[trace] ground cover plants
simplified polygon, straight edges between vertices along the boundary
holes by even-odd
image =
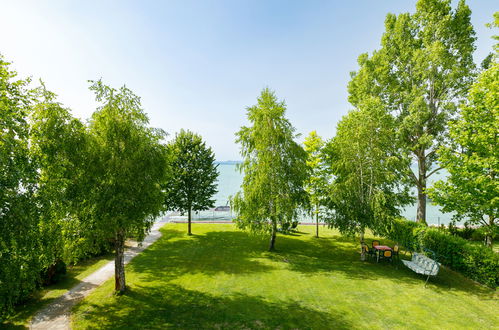
[[[61,296],[85,278],[102,267],[113,259],[113,255],[110,253],[104,255],[81,261],[76,265],[68,267],[67,272],[61,280],[57,283],[52,285],[46,286],[41,289],[34,292],[25,302],[18,305],[15,309],[13,314],[4,323],[0,324],[0,328],[5,328],[10,329],[27,327],[30,320],[39,310],[56,299]]]

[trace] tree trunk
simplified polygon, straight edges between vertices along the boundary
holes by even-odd
[[[191,228],[191,209],[189,206],[188,215],[188,235],[192,235]]]
[[[426,164],[426,159],[424,156],[424,150],[422,154],[418,155],[418,180],[417,187],[418,193],[417,216],[417,222],[419,223],[426,224],[426,202],[427,198],[426,193],[426,171],[427,173]]]
[[[319,238],[319,214],[318,210],[319,212],[317,205],[316,207],[316,213],[315,211],[316,219],[316,238]]]
[[[492,249],[493,247],[493,232],[492,232],[494,228],[494,217],[491,215],[489,215],[489,222],[488,226],[489,226],[485,239],[486,239],[486,246]]]
[[[271,238],[270,239],[269,251],[273,251],[275,248],[275,244],[277,229],[277,225],[276,221],[273,221],[272,226]]]
[[[124,256],[124,252],[125,232],[123,229],[119,229],[116,233],[115,242],[115,291],[120,293],[124,292],[126,288],[125,279]]]
[[[365,261],[366,257],[365,252],[362,246],[362,245],[364,242],[364,231],[361,231],[360,234],[361,251],[361,261]]]

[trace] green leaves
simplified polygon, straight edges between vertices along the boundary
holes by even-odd
[[[388,113],[395,119],[395,137],[406,152],[410,152],[418,163],[419,170],[417,176],[408,172],[408,176],[418,188],[418,220],[425,223],[425,212],[426,198],[425,193],[427,173],[431,173],[432,167],[436,160],[436,151],[447,139],[447,121],[454,117],[459,101],[463,99],[472,80],[475,68],[472,58],[475,38],[470,19],[471,10],[461,0],[456,9],[452,10],[450,0],[418,0],[415,14],[404,13],[399,15],[388,14],[385,21],[385,31],[381,40],[381,48],[370,56],[363,54],[359,56],[359,70],[352,74],[352,79],[349,85],[349,101],[357,108],[369,97],[375,97],[379,99]]]
[[[326,220],[330,225],[345,233],[362,233],[368,228],[376,232],[383,232],[390,226],[390,222],[400,214],[399,207],[406,205],[411,201],[408,193],[408,189],[403,180],[409,160],[400,155],[400,150],[392,134],[395,123],[393,119],[384,109],[379,99],[371,98],[360,105],[360,109],[349,112],[338,124],[336,136],[327,145],[324,152],[327,162],[334,178],[329,197],[329,206],[331,213]]]
[[[245,173],[242,186],[242,190],[233,197],[232,204],[238,215],[236,221],[240,228],[247,228],[255,232],[275,233],[277,224],[284,226],[297,218],[299,206],[305,205],[307,198],[303,185],[307,175],[307,154],[299,144],[294,141],[294,129],[288,120],[284,117],[286,108],[284,101],[279,102],[274,92],[264,88],[258,100],[257,105],[247,108],[247,117],[251,126],[241,128],[236,134],[236,142],[240,143],[243,161],[239,169]]]
[[[323,149],[325,144],[321,137],[317,135],[316,131],[312,131],[307,137],[304,142],[304,149],[307,153],[307,159],[306,164],[308,168],[308,177],[305,183],[305,189],[309,195],[310,203],[312,204],[311,213],[318,215],[320,212],[320,207],[323,206],[326,197],[330,179],[330,176],[327,170],[324,160]]]
[[[36,166],[31,157],[28,138],[30,129],[27,119],[34,92],[28,89],[29,80],[17,79],[16,73],[10,70],[9,65],[0,54],[0,318],[11,309],[13,304],[25,297],[36,287],[39,277],[40,270],[43,266],[35,253],[41,246],[38,237],[38,209],[35,197],[36,185],[38,175]]]
[[[123,230],[129,235],[136,236],[139,240],[143,238],[155,218],[161,211],[164,197],[161,187],[167,177],[167,152],[165,147],[161,142],[165,135],[162,131],[148,127],[148,119],[141,107],[140,98],[124,86],[118,90],[105,85],[99,80],[91,85],[90,89],[96,93],[96,99],[102,103],[98,110],[94,113],[90,122],[88,131],[89,137],[89,163],[86,168],[88,180],[86,184],[91,188],[85,212],[89,212],[96,228],[109,238],[113,238],[117,230]]]
[[[492,232],[497,224],[499,213],[499,181],[497,177],[499,170],[499,151],[497,147],[499,134],[499,65],[496,61],[488,70],[482,72],[477,81],[472,87],[470,91],[467,104],[463,104],[459,119],[450,124],[450,145],[439,149],[439,160],[442,165],[450,174],[446,181],[438,181],[430,191],[430,195],[435,202],[442,206],[444,212],[455,212],[455,219],[469,218],[472,223],[485,225]]]
[[[200,135],[188,131],[182,130],[176,136],[174,140],[168,144],[171,172],[169,181],[166,187],[166,194],[165,205],[167,209],[180,211],[184,213],[190,210],[198,211],[207,209],[214,206],[215,201],[212,199],[217,190],[217,184],[218,172],[215,163],[215,155],[211,148],[206,146]]]
[[[103,103],[93,115],[88,128],[89,144],[89,162],[85,168],[87,180],[84,185],[89,188],[88,198],[83,203],[83,213],[92,233],[101,240],[110,240],[114,242],[115,254],[115,290],[122,292],[126,289],[124,263],[124,240],[131,236],[140,241],[145,237],[153,222],[163,209],[164,193],[162,189],[167,178],[167,149],[161,142],[165,135],[163,131],[148,127],[148,118],[141,107],[140,98],[124,86],[117,90],[105,85],[99,80],[89,88],[95,92],[97,100]]]

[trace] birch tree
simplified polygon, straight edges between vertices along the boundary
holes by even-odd
[[[90,89],[95,92],[96,100],[102,104],[92,116],[89,127],[89,132],[91,147],[91,157],[86,170],[88,174],[88,184],[91,189],[88,198],[82,203],[89,215],[86,220],[92,223],[87,224],[100,239],[113,240],[115,251],[115,290],[122,293],[125,289],[124,246],[126,237],[135,237],[139,242],[143,239],[163,207],[164,195],[162,188],[167,178],[168,168],[166,146],[161,143],[165,136],[164,132],[148,126],[148,118],[141,107],[140,98],[124,86],[117,90],[104,84],[100,80],[92,82]]]
[[[304,148],[307,153],[307,159],[306,163],[308,167],[308,176],[304,186],[309,196],[310,206],[310,214],[314,217],[316,224],[316,237],[319,237],[319,219],[321,216],[321,207],[323,206],[327,193],[327,187],[329,183],[328,176],[325,166],[322,152],[324,146],[324,142],[321,137],[317,135],[316,131],[312,131],[307,137],[304,142]]]
[[[297,136],[293,127],[285,116],[286,106],[284,101],[278,101],[275,93],[267,88],[262,91],[255,106],[247,108],[247,117],[251,125],[242,127],[236,134],[237,140],[241,147],[241,153],[243,160],[239,167],[244,174],[242,190],[236,194],[232,200],[233,206],[237,214],[236,223],[240,229],[248,229],[253,232],[270,234],[269,250],[274,250],[278,226],[286,228],[298,217],[300,207],[306,205],[307,195],[303,187],[307,174],[306,158],[307,154],[295,140]]]
[[[371,99],[361,105],[360,109],[352,110],[338,123],[336,136],[331,140],[325,148],[326,160],[334,177],[329,197],[329,207],[332,213],[326,219],[329,225],[338,229],[343,233],[354,234],[359,234],[362,242],[366,228],[376,233],[385,232],[390,226],[391,219],[400,215],[400,208],[410,203],[409,189],[404,183],[403,177],[405,168],[410,160],[399,158],[399,146],[392,138],[391,134],[395,120],[385,112],[380,101],[376,99]]]

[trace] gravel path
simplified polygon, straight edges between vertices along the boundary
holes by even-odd
[[[30,329],[70,329],[70,313],[73,306],[79,301],[88,295],[95,288],[99,286],[114,275],[114,261],[112,261],[101,268],[84,279],[77,285],[38,312],[33,318],[30,325]],[[150,233],[144,240],[141,246],[135,246],[130,248],[125,251],[125,264],[157,240],[161,235],[159,229],[167,222],[166,217],[154,223]]]

